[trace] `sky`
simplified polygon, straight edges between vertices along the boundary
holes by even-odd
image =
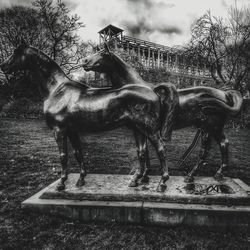
[[[250,7],[250,0],[63,0],[72,9],[72,13],[77,14],[81,17],[81,22],[85,23],[85,27],[79,30],[79,35],[86,41],[90,40],[99,43],[99,37],[97,32],[106,26],[112,24],[124,30],[125,34],[153,42],[169,46],[180,45],[187,43],[190,38],[190,28],[193,22],[207,11],[210,10],[213,15],[225,17],[229,7],[236,4],[239,7]],[[33,0],[0,0],[0,8],[8,7],[13,4],[30,5]]]

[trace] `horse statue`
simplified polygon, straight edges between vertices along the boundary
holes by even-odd
[[[179,129],[191,126],[197,127],[201,137],[201,148],[198,161],[193,168],[188,174],[185,179],[186,182],[192,182],[194,179],[194,174],[199,166],[205,164],[205,160],[211,147],[211,141],[213,137],[220,147],[222,162],[215,175],[216,179],[221,180],[223,177],[223,171],[228,165],[228,149],[229,143],[223,131],[226,120],[228,116],[237,115],[241,108],[243,99],[241,95],[238,91],[234,90],[223,91],[216,88],[201,86],[200,87],[196,87],[181,89],[177,90],[178,96],[177,107],[175,107],[175,117],[173,120],[172,118],[173,124],[167,128]],[[105,43],[103,49],[99,49],[94,53],[88,57],[84,58],[82,66],[87,71],[92,70],[101,73],[105,73],[110,80],[114,88],[119,88],[125,85],[134,85],[147,86],[153,89],[157,89],[157,85],[151,83],[145,82],[135,70],[109,49],[108,45]],[[195,140],[183,156],[183,160],[187,158],[191,151],[197,143],[199,136],[196,136]],[[147,167],[150,166],[149,159],[147,153]]]
[[[151,142],[157,153],[160,163],[162,171],[162,188],[166,187],[165,183],[169,177],[168,169],[162,136],[162,131],[167,123],[164,122],[164,117],[168,115],[165,110],[169,110],[168,104],[174,101],[168,102],[169,97],[159,92],[169,93],[170,86],[165,85],[155,90],[141,84],[126,85],[116,89],[108,88],[92,88],[87,85],[69,79],[57,63],[40,50],[28,45],[23,40],[9,58],[0,65],[1,69],[6,75],[19,70],[28,70],[35,75],[36,79],[34,83],[38,85],[44,101],[43,110],[48,127],[54,131],[54,135],[59,149],[61,164],[62,168],[60,181],[57,187],[58,191],[65,189],[65,185],[68,175],[67,160],[68,162],[67,139],[71,143],[75,156],[80,168],[80,175],[76,184],[79,188],[85,184],[86,171],[84,165],[79,136],[96,131],[100,131],[111,130],[122,126],[126,126],[133,131],[137,148],[140,163],[129,184],[130,188],[136,186],[144,171],[145,159],[144,153],[145,149],[144,146],[147,139]]]

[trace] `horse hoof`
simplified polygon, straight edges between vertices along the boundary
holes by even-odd
[[[149,182],[149,177],[147,176],[143,176],[140,180],[141,183],[144,184],[148,184]]]
[[[169,175],[170,174],[163,174],[162,179],[163,183],[164,183],[170,178]]]
[[[81,187],[85,185],[85,180],[80,178],[80,180],[79,178],[76,184],[76,187]]]
[[[216,173],[214,177],[215,180],[219,181],[223,180],[223,174],[221,173]]]
[[[129,183],[129,187],[137,187],[138,185],[137,181],[133,181],[133,180]]]
[[[60,191],[65,190],[65,184],[61,183],[60,182],[57,186],[57,191]]]
[[[192,176],[186,176],[184,180],[185,183],[190,183],[194,182],[194,177]]]
[[[163,183],[159,186],[159,192],[165,192],[167,188],[167,185]]]

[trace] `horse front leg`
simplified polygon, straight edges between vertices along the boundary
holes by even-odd
[[[59,150],[60,157],[61,163],[61,177],[60,181],[57,186],[57,190],[60,191],[65,189],[65,181],[67,180],[68,176],[68,171],[67,167],[68,157],[67,142],[67,138],[66,129],[64,129],[56,128],[54,131],[54,136],[58,146]]]
[[[86,175],[86,171],[83,162],[83,156],[81,148],[81,143],[79,135],[76,132],[70,131],[69,130],[68,135],[69,139],[71,143],[73,150],[74,150],[74,154],[79,166],[80,170],[80,175],[78,180],[76,184],[77,187],[80,187],[84,185],[85,184],[85,180],[84,179]]]
[[[143,174],[140,181],[142,182],[140,183],[149,183],[149,180],[148,171],[150,168],[151,167],[150,162],[149,153],[147,140],[146,139],[143,147],[145,148],[145,166]]]
[[[160,162],[162,173],[162,178],[161,189],[163,192],[166,188],[166,182],[169,178],[169,174],[168,167],[166,159],[166,156],[164,148],[164,142],[161,137],[160,132],[157,132],[156,134],[149,136],[149,138],[154,147],[156,151]]]
[[[138,180],[143,177],[145,167],[146,159],[146,137],[139,132],[138,130],[134,130],[134,135],[137,148],[137,152],[139,163],[139,168],[138,166],[129,184],[129,187],[134,187],[138,186]]]

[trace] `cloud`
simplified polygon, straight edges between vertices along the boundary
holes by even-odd
[[[23,5],[30,6],[32,2],[32,0],[21,0],[23,1],[17,0],[1,0],[0,3],[0,9],[2,8],[9,7],[13,5]]]
[[[158,43],[162,43],[166,45],[171,45],[178,41],[178,43],[182,43],[180,37],[183,37],[183,33],[185,36],[186,25],[183,25],[183,19],[181,18],[178,19],[178,14],[174,17],[173,12],[175,15],[178,10],[178,1],[168,0],[137,0],[139,1],[126,0],[127,4],[127,13],[130,13],[126,19],[120,21],[121,26],[126,30],[127,34],[133,36],[143,39]]]
[[[149,0],[141,0],[137,1],[127,0],[128,6],[128,11],[132,13],[132,18],[121,21],[121,25],[123,25],[125,30],[127,31],[129,35],[138,37],[147,36],[155,32],[159,32],[159,33],[172,35],[173,34],[181,34],[182,30],[178,27],[173,24],[165,23],[163,17],[160,21],[157,17],[157,13],[159,13],[162,9],[167,10],[175,7],[175,4],[166,2],[160,2]]]
[[[190,35],[190,26],[197,18],[204,14],[207,10],[211,10],[213,15],[226,16],[228,8],[236,2],[238,7],[245,5],[249,8],[249,0],[163,0],[63,0],[72,10],[72,12],[80,16],[82,21],[86,26],[79,31],[80,36],[85,40],[93,40],[95,43],[99,41],[97,32],[110,23],[120,28],[124,29],[125,34],[169,46],[177,45],[181,45],[189,41]],[[0,7],[8,7],[13,4],[31,5],[32,0],[0,0]]]
[[[66,6],[70,9],[76,9],[77,8],[79,4],[78,3],[71,0],[63,0],[62,2],[66,4]]]
[[[127,31],[129,35],[138,37],[142,38],[142,36],[150,37],[151,33],[158,32],[163,34],[167,34],[171,35],[175,33],[180,35],[182,32],[180,28],[172,24],[165,23],[163,17],[160,21],[157,17],[158,13],[163,9],[166,11],[169,9],[176,7],[174,3],[164,1],[141,0],[137,1],[127,0],[128,8],[129,13],[131,13],[131,18],[121,21],[121,25],[123,25],[125,30]]]
[[[177,34],[181,34],[182,32],[182,30],[177,27],[167,25],[163,26],[156,25],[149,23],[147,23],[147,20],[142,19],[136,22],[136,23],[125,21],[122,22],[123,28],[126,30],[129,35],[137,37],[145,36],[152,34],[152,33],[157,31],[163,34],[170,34],[168,35]]]

